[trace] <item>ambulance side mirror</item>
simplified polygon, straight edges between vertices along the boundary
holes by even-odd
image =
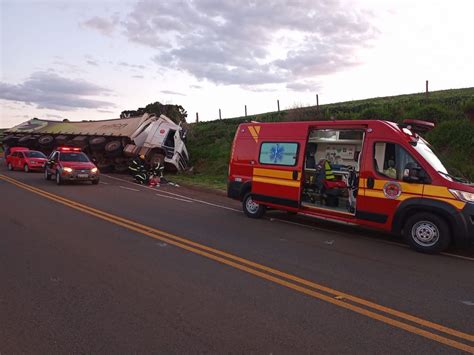
[[[403,172],[403,180],[404,182],[415,183],[429,183],[430,179],[426,172],[421,167],[416,164],[412,163],[407,163]]]

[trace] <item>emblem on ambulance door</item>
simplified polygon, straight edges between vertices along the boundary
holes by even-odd
[[[390,181],[386,183],[385,184],[383,188],[383,192],[385,196],[386,197],[390,199],[395,199],[399,197],[401,195],[402,191],[401,187],[399,183],[394,181]]]

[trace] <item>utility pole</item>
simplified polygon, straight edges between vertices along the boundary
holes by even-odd
[[[222,119],[221,114],[221,110],[219,107],[219,119],[221,120]]]
[[[196,113],[196,123],[200,122],[199,121],[199,115],[197,111]]]
[[[247,117],[247,105],[245,105],[245,117]]]
[[[426,98],[428,98],[429,92],[429,83],[427,79],[426,81],[426,93],[425,91]]]
[[[279,100],[277,100],[277,104],[278,112],[280,112],[280,107]]]

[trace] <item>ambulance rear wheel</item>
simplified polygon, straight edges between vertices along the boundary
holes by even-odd
[[[266,210],[266,206],[262,205],[259,204],[253,201],[252,196],[249,192],[244,196],[243,201],[243,210],[246,215],[251,218],[258,218],[262,217]]]
[[[419,213],[409,217],[405,224],[403,233],[406,241],[412,248],[420,252],[431,254],[439,253],[445,250],[451,243],[451,236],[450,229],[447,223],[443,218],[431,213]]]

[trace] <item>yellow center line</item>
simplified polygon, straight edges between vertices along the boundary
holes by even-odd
[[[238,269],[267,280],[319,299],[391,325],[409,332],[420,335],[458,349],[474,353],[474,347],[459,342],[436,334],[354,305],[346,302],[350,301],[418,324],[448,334],[473,342],[474,336],[392,309],[315,283],[236,256],[174,235],[91,207],[82,204],[31,186],[0,174],[0,178],[22,188],[85,213],[159,240]],[[302,285],[331,294],[337,299],[304,287]],[[289,281],[296,282],[303,285],[295,284]]]

